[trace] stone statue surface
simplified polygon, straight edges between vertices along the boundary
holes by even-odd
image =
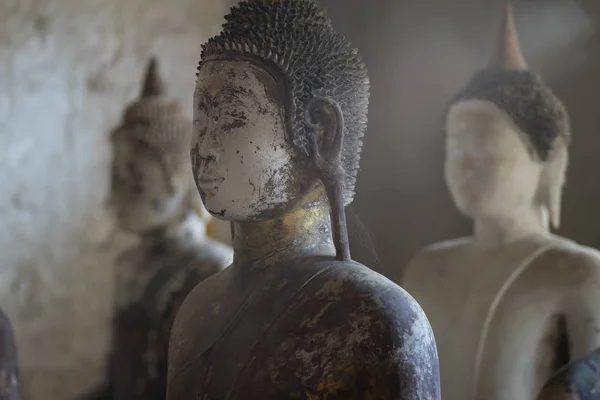
[[[326,13],[311,0],[255,1],[240,1],[227,16],[221,34],[204,44],[194,96],[194,128],[191,152],[194,178],[207,210],[217,218],[233,222],[234,264],[199,284],[184,301],[174,323],[169,351],[168,400],[216,399],[440,399],[437,354],[433,335],[426,317],[414,299],[388,279],[351,260],[348,245],[344,206],[352,202],[363,136],[366,129],[369,88],[367,69],[355,49],[334,30]]]
[[[489,67],[476,73],[467,86],[451,103],[446,116],[445,178],[456,207],[474,222],[473,236],[434,244],[420,251],[408,265],[401,282],[422,306],[433,327],[439,352],[442,393],[447,400],[489,399],[494,400],[534,399],[547,380],[559,369],[571,361],[588,354],[600,345],[600,252],[549,232],[550,224],[558,228],[571,132],[565,108],[537,74],[529,71],[519,46],[511,5],[507,4],[497,47]]]
[[[118,258],[116,269],[115,316],[113,326],[113,339],[106,386],[92,394],[92,398],[124,399],[165,399],[168,343],[173,320],[179,306],[189,291],[198,283],[229,265],[232,259],[232,249],[206,237],[206,217],[210,217],[203,208],[191,174],[189,156],[192,122],[185,114],[181,103],[166,96],[163,81],[159,78],[156,59],[152,59],[149,64],[140,98],[128,106],[121,125],[112,132],[113,152],[111,206],[122,229],[139,237],[139,243]]]
[[[0,400],[20,400],[19,385],[20,381],[19,376],[19,370],[17,349],[11,322],[4,312],[0,308]]]
[[[598,349],[583,357],[573,361],[556,372],[546,383],[536,399],[537,400],[600,400],[600,349]]]

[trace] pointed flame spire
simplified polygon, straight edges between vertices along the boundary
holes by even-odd
[[[152,56],[149,61],[147,67],[144,81],[140,97],[143,98],[154,96],[164,95],[166,91],[165,90],[164,84],[158,72],[158,63],[156,58]]]
[[[490,67],[501,68],[507,70],[527,70],[528,67],[521,50],[515,24],[513,9],[511,2],[507,0],[502,21],[495,49],[489,65]]]

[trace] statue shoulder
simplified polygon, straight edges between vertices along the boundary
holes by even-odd
[[[437,259],[444,259],[454,253],[458,252],[468,246],[472,243],[472,237],[464,237],[455,239],[438,242],[426,246],[419,251],[411,261],[411,262],[421,262],[434,261]]]
[[[395,356],[403,362],[420,363],[426,359],[426,363],[435,362],[437,366],[437,354],[433,332],[425,313],[415,299],[405,290],[390,280],[378,273],[373,271],[362,265],[356,263],[349,268],[344,266],[345,280],[350,282],[351,289],[345,294],[349,297],[345,300],[351,304],[358,303],[359,307],[355,308],[352,314],[356,319],[367,318],[374,322],[372,328],[377,335],[382,335],[380,343],[385,347],[395,349]]]
[[[190,280],[197,284],[211,276],[223,270],[231,264],[233,259],[233,253],[231,248],[218,242],[210,240],[202,240],[201,242],[189,243],[184,249],[190,260],[185,262],[185,268]]]
[[[337,262],[308,286],[295,303],[294,314],[302,316],[300,321],[291,320],[298,338],[305,329],[306,343],[314,344],[323,341],[321,348],[330,350],[332,360],[338,360],[337,364],[346,365],[340,358],[345,354],[351,354],[357,375],[352,379],[367,380],[373,389],[372,398],[376,399],[391,398],[389,393],[402,393],[402,399],[439,399],[439,366],[434,336],[428,320],[419,304],[404,290],[385,277],[356,262]]]
[[[417,339],[425,341],[434,341],[428,321],[422,309],[414,298],[405,290],[387,278],[361,264],[354,262],[340,262],[334,266],[329,274],[324,274],[313,290],[309,294],[317,300],[322,299],[332,302],[336,302],[352,311],[352,315],[356,318],[368,317],[376,325],[382,327],[383,331],[389,332],[392,338],[405,337],[405,330],[420,330]]]
[[[535,263],[537,268],[545,269],[546,273],[551,272],[562,282],[574,284],[600,282],[600,253],[598,250],[578,244],[569,240],[565,239],[556,241],[554,245],[538,258]]]
[[[459,253],[471,243],[472,239],[469,237],[464,237],[435,243],[427,246],[418,251],[403,270],[400,277],[394,281],[403,284],[409,284],[413,281],[422,281],[421,277],[425,278],[431,274],[431,268],[437,268],[446,266],[450,257]]]
[[[208,254],[215,260],[221,264],[227,266],[231,264],[233,260],[233,249],[229,246],[221,242],[208,238],[203,241],[202,246],[200,246],[203,254]]]
[[[114,261],[117,268],[134,268],[138,266],[139,262],[143,259],[144,254],[144,249],[138,244],[132,246],[125,249],[121,252],[116,255]]]

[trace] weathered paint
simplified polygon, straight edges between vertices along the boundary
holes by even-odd
[[[291,160],[292,150],[285,137],[284,112],[272,98],[279,97],[277,77],[268,74],[246,61],[215,61],[207,61],[200,70],[194,97],[194,132],[192,148],[192,161],[197,185],[209,212],[220,219],[233,220],[248,220],[264,218],[265,212],[286,205],[293,197],[292,189],[294,181],[288,170],[294,165]]]

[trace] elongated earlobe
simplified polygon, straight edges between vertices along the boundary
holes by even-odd
[[[543,171],[540,183],[539,198],[539,202],[542,207],[546,208],[549,214],[551,226],[555,229],[559,228],[561,219],[562,192],[566,179],[566,173],[568,161],[568,152],[566,147],[562,143],[557,146],[551,159],[547,163]]]
[[[342,166],[341,157],[343,147],[344,125],[344,118],[339,104],[330,98],[322,97],[313,97],[306,108],[305,122],[312,130],[312,134],[309,139],[310,145],[310,154],[326,190],[330,204],[333,229],[333,238],[336,249],[337,256],[340,260],[347,261],[351,260],[344,204],[344,190],[345,172]]]

